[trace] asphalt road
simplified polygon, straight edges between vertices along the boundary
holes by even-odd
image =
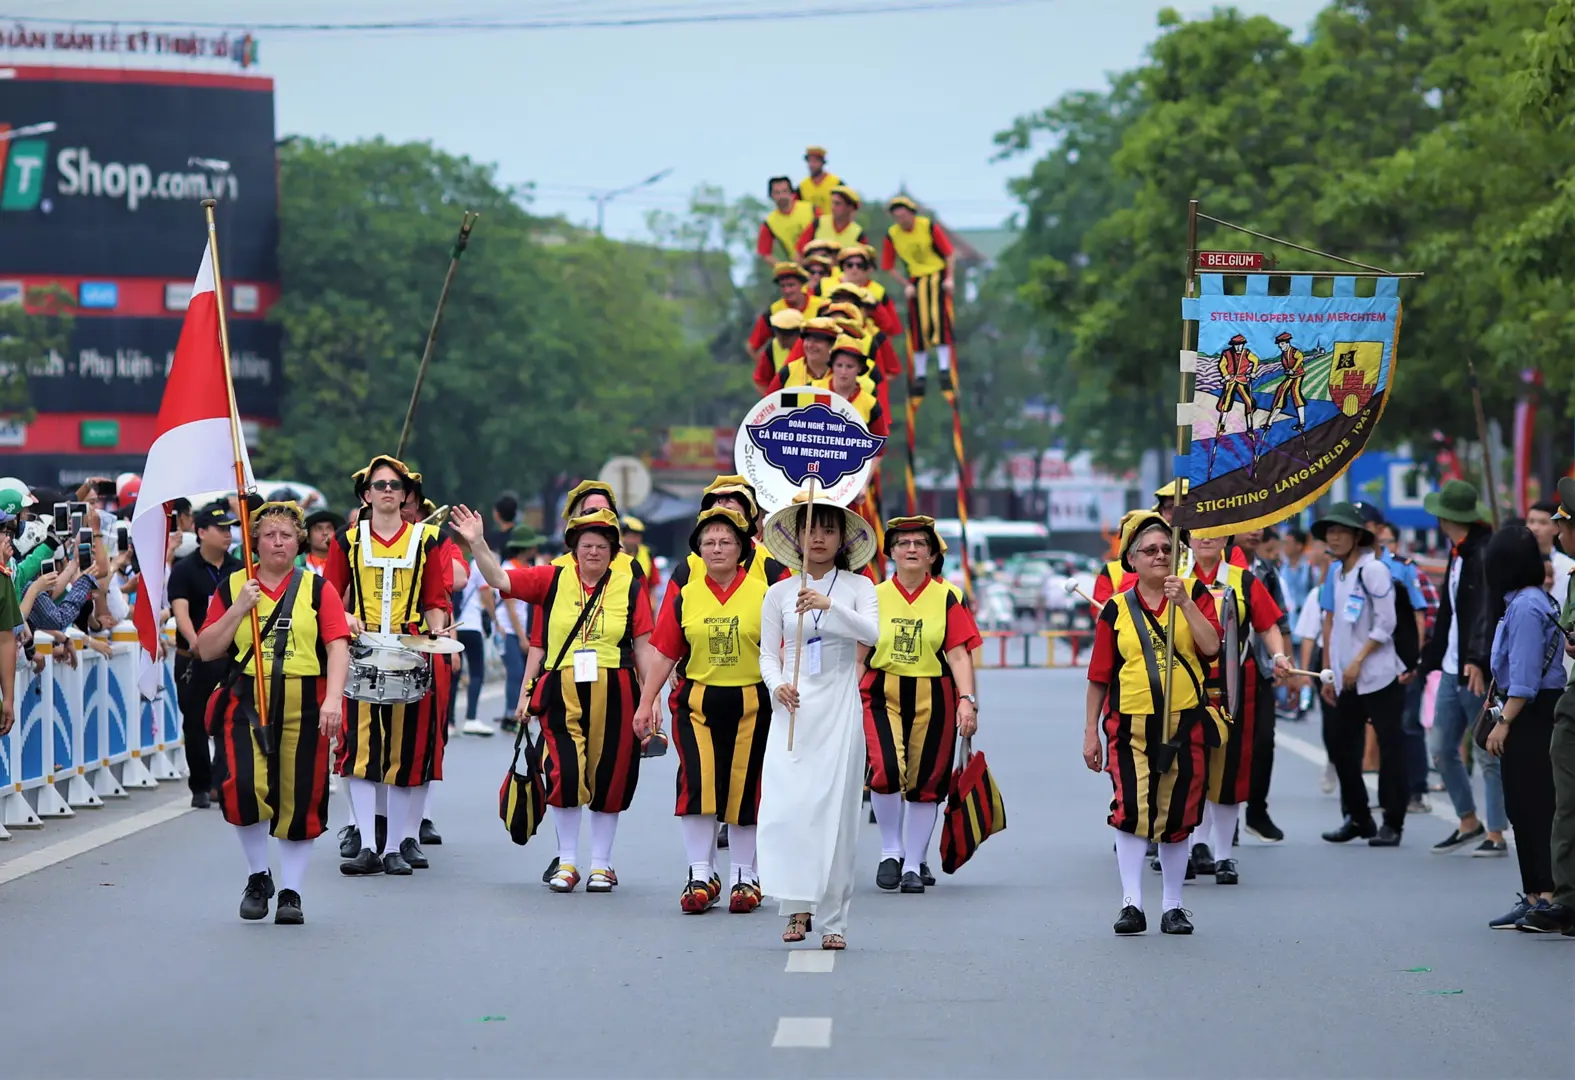
[[[1240,887],[1193,884],[1185,893],[1198,933],[1183,939],[1158,935],[1159,875],[1145,879],[1151,934],[1119,940],[1110,931],[1121,897],[1105,814],[1109,781],[1084,770],[1079,757],[1083,683],[1076,672],[1000,671],[983,676],[983,749],[1002,788],[1011,823],[964,870],[921,897],[879,893],[873,884],[878,834],[867,825],[846,954],[784,947],[774,903],[749,916],[679,913],[685,865],[672,807],[674,758],[650,762],[614,854],[622,884],[613,895],[551,895],[539,882],[551,840],[513,848],[497,819],[496,797],[511,747],[503,738],[458,740],[432,808],[446,844],[428,850],[435,868],[408,878],[343,879],[331,835],[319,847],[304,890],[305,927],[241,922],[235,914],[246,872],[236,841],[215,811],[159,814],[179,794],[168,787],[0,845],[0,1074],[6,1077],[847,1076],[964,1077],[1570,1077],[1575,940],[1488,931],[1486,920],[1508,907],[1519,884],[1514,861],[1432,856],[1427,849],[1449,826],[1415,815],[1400,850],[1327,846],[1317,834],[1336,823],[1337,801],[1318,793],[1319,765],[1281,748],[1271,808],[1289,839],[1271,847],[1243,837]],[[1316,743],[1313,725],[1289,725],[1291,737]]]

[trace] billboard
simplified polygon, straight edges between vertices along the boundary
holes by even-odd
[[[203,234],[201,200],[216,199],[224,276],[237,281],[273,282],[279,279],[273,80],[249,76],[121,70],[18,67],[5,79],[0,97],[0,273],[189,278],[195,272],[191,253]]]
[[[35,359],[28,364],[27,383],[31,404],[40,413],[100,413],[114,415],[157,413],[182,326],[180,318],[77,317],[67,350]],[[282,331],[278,325],[254,319],[232,319],[229,323],[232,367],[239,410],[247,419],[277,421],[283,394],[281,355]]]

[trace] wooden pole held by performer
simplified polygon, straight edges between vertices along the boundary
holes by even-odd
[[[1173,698],[1173,680],[1175,649],[1176,603],[1168,606],[1165,639],[1164,680],[1162,728],[1169,723]],[[1189,200],[1187,216],[1187,255],[1184,296],[1191,297],[1196,293],[1197,237],[1199,200]],[[1175,476],[1171,533],[1172,550],[1171,575],[1178,575],[1181,563],[1181,531],[1176,522],[1185,497],[1183,477]],[[1178,423],[1176,433],[1176,454],[1178,459],[1186,453],[1191,433]],[[1182,322],[1181,349],[1185,351],[1193,347],[1194,323],[1184,318]],[[1179,402],[1187,403],[1190,399],[1190,374],[1184,370],[1180,376]]]
[[[806,505],[804,528],[800,536],[801,590],[807,588],[807,546],[809,533],[812,525],[816,478],[812,473],[809,477],[808,499]],[[794,667],[792,685],[796,693],[798,687],[803,645],[803,630],[804,614],[799,610],[797,621]],[[796,709],[790,709],[787,740],[787,750],[792,751],[794,744]]]
[[[238,507],[243,550],[243,562],[248,581],[256,579],[256,562],[252,550],[250,515],[247,505],[247,496],[252,493],[245,474],[245,449],[233,379],[224,290],[222,282],[215,216],[216,200],[208,199],[202,201],[206,219],[219,331],[229,409]],[[269,718],[263,661],[264,647],[258,610],[254,604],[249,614],[253,645],[255,702],[260,723],[266,730]]]
[[[463,215],[462,222],[451,255],[451,260],[445,276],[420,363],[414,388],[403,424],[394,457],[402,459],[412,428],[414,416],[450,290],[460,259],[467,247],[471,230],[479,217],[479,213],[466,210]]]
[[[1483,455],[1484,478],[1487,491],[1487,497],[1492,527],[1497,528],[1499,521],[1497,490],[1492,458],[1492,448],[1490,444],[1480,388],[1473,361],[1468,358],[1467,362],[1470,388],[1472,394],[1476,424]]]

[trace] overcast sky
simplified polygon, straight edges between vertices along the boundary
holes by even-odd
[[[793,21],[581,29],[322,33],[257,30],[262,71],[276,78],[278,132],[348,140],[381,135],[393,141],[421,140],[498,165],[501,181],[537,184],[534,209],[588,223],[594,217],[591,191],[625,186],[668,167],[674,171],[658,185],[615,201],[606,212],[609,235],[643,238],[650,209],[682,210],[695,184],[719,183],[729,195],[762,190],[770,173],[802,174],[802,147],[812,141],[829,147],[831,169],[874,199],[907,185],[956,227],[997,225],[1014,210],[1004,182],[1026,168],[1022,162],[991,163],[993,133],[1071,90],[1101,87],[1107,73],[1138,64],[1163,4],[1146,0],[1026,0],[1015,5]],[[11,0],[13,16],[147,20],[262,22],[511,17],[792,9],[756,0],[581,0],[570,4],[541,0],[287,0]],[[1272,15],[1302,34],[1323,0],[1242,0],[1238,8]],[[1208,5],[1172,1],[1189,16],[1204,13]],[[844,0],[848,10],[893,0]]]

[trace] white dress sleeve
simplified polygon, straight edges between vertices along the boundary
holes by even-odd
[[[783,644],[782,621],[782,597],[787,594],[783,591],[773,587],[768,589],[763,602],[761,621],[760,667],[763,680],[773,697],[779,687],[786,683],[782,669],[782,648]]]
[[[854,603],[850,606],[838,598],[833,598],[832,605],[826,615],[838,631],[871,648],[878,642],[879,632],[878,598],[873,585],[868,579],[860,575],[849,583]]]

